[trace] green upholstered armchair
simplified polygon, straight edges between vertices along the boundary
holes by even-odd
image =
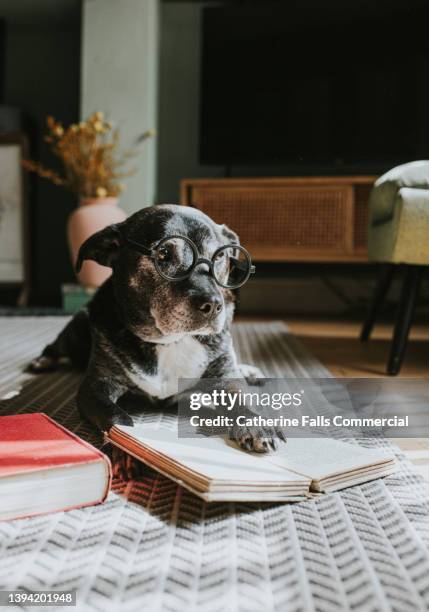
[[[429,265],[429,161],[417,161],[395,167],[377,180],[371,193],[369,203],[370,213],[368,247],[369,260],[382,263],[373,301],[361,334],[362,341],[368,340],[380,306],[390,286],[394,271],[400,264],[405,270],[404,280],[387,370],[389,374],[397,374],[401,367],[403,360],[418,293],[423,266]]]

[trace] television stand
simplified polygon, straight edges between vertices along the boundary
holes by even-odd
[[[207,214],[219,223],[224,223],[239,234],[242,243],[251,253],[254,261],[307,262],[367,262],[368,197],[377,176],[315,177],[268,178],[184,179],[181,183],[181,204],[194,206]]]

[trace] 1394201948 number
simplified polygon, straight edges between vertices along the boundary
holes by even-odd
[[[25,591],[21,589],[17,590],[5,591],[0,591],[0,606],[13,605],[42,606],[57,605],[76,606],[76,591]]]

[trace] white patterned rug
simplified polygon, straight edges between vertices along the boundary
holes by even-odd
[[[77,609],[104,612],[198,610],[202,612],[231,610],[243,612],[282,611],[415,611],[429,609],[429,487],[393,445],[386,441],[373,442],[391,449],[397,456],[401,471],[390,477],[298,504],[207,504],[150,470],[140,481],[116,482],[105,505],[0,524],[0,589],[77,589]],[[0,398],[16,396],[0,403],[0,414],[42,410],[93,443],[101,441],[88,424],[81,422],[75,409],[74,395],[80,376],[67,370],[37,377],[22,374],[22,367],[64,326],[65,317],[0,318],[1,357],[0,374]],[[258,365],[267,376],[278,377],[330,376],[322,365],[310,357],[281,323],[235,325],[234,335],[241,361]]]

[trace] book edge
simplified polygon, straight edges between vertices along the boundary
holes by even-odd
[[[67,506],[52,510],[37,512],[16,516],[12,518],[0,518],[0,523],[18,520],[23,520],[29,518],[70,511],[102,504],[107,498],[111,488],[112,476],[112,472],[110,460],[108,461],[104,461],[100,458],[95,461],[102,461],[102,462],[106,469],[105,474],[106,477],[104,490],[102,496],[96,500],[80,504]],[[94,461],[89,461],[85,464],[92,463]],[[105,456],[107,460],[109,458]]]
[[[129,455],[130,455],[140,462],[143,463],[155,471],[161,474],[205,501],[209,503],[223,502],[227,503],[235,501],[255,501],[257,500],[240,500],[238,495],[236,500],[231,499],[223,500],[217,497],[213,499],[208,489],[207,492],[196,490],[190,485],[184,481],[168,473],[161,468],[160,468],[152,462],[142,460],[137,454],[132,452],[115,440],[111,439],[106,433],[106,440]],[[298,501],[304,501],[308,498],[310,491],[309,487],[302,496],[296,497],[298,496],[285,497],[281,499],[278,497],[274,500],[269,499],[267,494],[266,499],[259,499],[258,501],[262,503],[267,502],[267,503],[275,501],[284,503]]]
[[[95,501],[89,502],[82,504],[63,507],[55,510],[51,510],[40,512],[36,512],[23,515],[19,515],[12,518],[0,518],[0,523],[9,522],[17,520],[23,520],[39,516],[44,516],[52,514],[56,514],[62,512],[66,512],[79,509],[98,505],[102,504],[105,500],[109,491],[109,488],[106,494],[103,494],[103,497]]]
[[[45,413],[41,412],[36,412],[34,413],[24,413],[32,416],[36,415],[41,416],[47,420],[58,429],[60,429],[75,441],[89,450],[94,454],[94,459],[85,461],[78,463],[88,464],[97,461],[103,461],[107,468],[107,483],[106,490],[101,501],[105,500],[109,492],[112,479],[112,466],[109,457],[99,449],[82,439],[73,432],[69,430],[53,419]],[[52,464],[41,468],[37,467],[24,471],[23,474],[39,471],[47,471],[52,469]],[[77,462],[70,462],[61,464],[64,467],[73,467]],[[0,481],[1,478],[15,474],[17,472],[12,472],[0,475]],[[9,415],[13,417],[17,415]]]

